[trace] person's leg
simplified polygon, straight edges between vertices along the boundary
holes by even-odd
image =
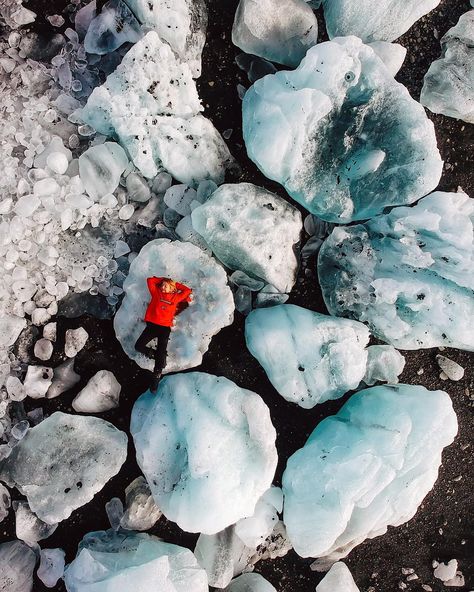
[[[157,329],[155,329],[159,326],[152,323],[147,322],[145,328],[142,333],[137,340],[135,344],[135,348],[138,352],[148,356],[152,353],[152,349],[147,347],[148,343],[157,336]]]
[[[154,374],[157,376],[161,376],[162,372],[166,365],[167,355],[167,350],[171,329],[170,327],[158,326],[157,335],[158,340],[157,347],[155,353],[155,361]]]

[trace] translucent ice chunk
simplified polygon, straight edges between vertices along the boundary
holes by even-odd
[[[125,43],[136,43],[142,36],[142,32],[139,23],[127,5],[124,0],[110,0],[103,5],[101,12],[90,22],[84,41],[84,48],[89,53],[104,55],[115,50]]]
[[[354,581],[351,573],[346,565],[341,562],[336,562],[330,569],[323,579],[316,588],[316,592],[360,592]]]
[[[86,413],[98,413],[118,407],[121,386],[112,372],[105,370],[100,370],[90,379],[88,383],[78,394],[73,401],[72,405],[75,411]]]
[[[48,524],[39,519],[30,509],[28,502],[13,502],[16,503],[15,514],[15,525],[17,538],[31,544],[37,543],[39,541],[47,538],[53,534],[58,525],[56,524]]]
[[[57,548],[53,549],[42,549],[40,552],[40,565],[37,572],[38,578],[49,588],[53,588],[64,573],[65,561],[65,553],[62,549]]]
[[[368,352],[366,373],[363,379],[364,383],[370,386],[379,381],[393,384],[398,382],[398,377],[403,371],[405,364],[405,357],[397,350],[389,345],[374,345],[367,348],[367,354]]]
[[[145,531],[153,527],[162,515],[161,511],[156,504],[154,500],[150,489],[144,477],[140,476],[127,486],[125,491],[126,501],[126,508],[120,522],[120,526],[127,530]]]
[[[383,62],[392,76],[395,77],[398,72],[401,68],[405,59],[407,52],[406,48],[399,44],[382,41],[375,41],[369,44],[369,45]]]
[[[224,592],[276,592],[276,588],[271,584],[262,576],[259,574],[247,573],[240,576],[231,582]]]
[[[32,548],[23,542],[16,540],[0,544],[0,590],[4,590],[7,592],[32,592],[33,586],[33,573],[36,562],[36,555]]]
[[[78,352],[82,350],[87,342],[89,336],[87,332],[84,328],[80,327],[76,329],[67,329],[65,337],[65,353],[67,357],[72,358],[76,356]]]
[[[47,391],[46,398],[50,399],[58,396],[65,392],[77,384],[81,376],[74,371],[74,358],[70,358],[58,366],[53,371],[53,379],[51,384]]]
[[[112,142],[107,142],[96,146],[92,146],[79,156],[79,171],[81,180],[86,190],[90,197],[97,201],[102,197],[115,191],[119,183],[121,175],[125,169],[128,163],[128,159],[124,151],[120,145]]]

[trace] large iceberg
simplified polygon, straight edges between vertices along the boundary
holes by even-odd
[[[131,430],[137,452],[137,460],[149,484],[156,502],[167,518],[175,522],[185,531],[214,534],[244,517],[251,516],[260,497],[270,487],[277,464],[277,452],[275,446],[276,432],[271,422],[268,408],[257,394],[239,387],[228,379],[203,373],[195,372],[168,376],[161,380],[157,396],[149,391],[142,395],[134,405],[131,421]]]
[[[232,42],[248,54],[256,55],[271,61],[294,67],[298,66],[308,49],[317,43],[318,27],[316,17],[312,10],[304,0],[240,0],[235,16],[232,32]]]
[[[27,497],[30,508],[40,519],[48,524],[53,524],[68,518],[74,510],[89,502],[118,471],[125,461],[127,453],[127,436],[105,420],[89,416],[77,416],[56,412],[36,426],[30,429],[15,447],[7,458],[0,462],[0,478],[10,486],[14,486]]]
[[[441,40],[442,52],[441,58],[432,63],[425,77],[420,102],[432,112],[463,120],[469,123],[474,123],[474,9],[461,16],[457,24],[448,31]]]
[[[436,192],[419,201],[416,206],[395,208],[389,214],[377,217],[363,224],[336,228],[323,244],[319,254],[318,273],[325,302],[330,314],[354,318],[366,323],[377,337],[401,349],[413,349],[449,346],[474,351],[474,335],[471,324],[474,313],[474,276],[472,272],[474,261],[473,227],[474,223],[474,201],[465,194]]]
[[[345,564],[341,562],[336,562],[330,569],[323,579],[316,588],[316,592],[360,592],[354,581],[351,572]]]
[[[88,533],[81,541],[76,558],[67,566],[64,577],[67,592],[128,592],[132,590],[139,592],[150,592],[154,590],[161,592],[208,592],[207,576],[204,570],[200,568],[192,552],[185,548],[164,542],[156,537],[147,534],[108,530]]]
[[[183,61],[187,62],[194,77],[198,77],[201,73],[201,54],[206,40],[207,16],[207,8],[204,0],[125,0],[139,21],[148,28],[155,30],[161,39],[169,44],[173,50]]]
[[[128,276],[123,285],[125,297],[113,320],[117,337],[128,356],[133,359],[142,367],[152,370],[154,362],[135,350],[135,343],[145,327],[143,319],[151,297],[147,285],[146,279],[153,276],[162,277],[170,277],[192,288],[194,298],[192,306],[180,313],[176,320],[176,326],[169,338],[167,372],[181,370],[199,365],[213,336],[233,321],[234,304],[231,291],[227,284],[227,277],[225,271],[217,262],[194,245],[178,241],[172,242],[167,239],[157,239],[146,244],[131,265]]]
[[[365,375],[368,355],[366,347],[370,336],[368,329],[361,323],[347,319],[335,318],[305,309],[299,306],[283,304],[278,306],[256,309],[246,319],[245,336],[248,349],[263,367],[274,387],[288,401],[294,402],[305,408],[311,408],[330,399],[337,399],[350,390],[356,389]]]
[[[200,102],[190,68],[186,63],[180,61],[167,43],[163,43],[156,32],[152,31],[135,44],[124,57],[121,63],[103,85],[94,89],[85,107],[76,112],[75,116],[102,134],[116,137],[129,154],[133,162],[145,177],[152,178],[164,168],[180,181],[187,184],[196,184],[203,179],[213,179],[217,184],[223,181],[226,168],[232,159],[225,143],[210,121],[200,114],[203,108]]]
[[[266,176],[281,183],[290,196],[323,220],[340,223],[370,218],[390,206],[412,203],[436,187],[441,176],[442,162],[437,146],[434,128],[421,105],[411,98],[406,88],[395,80],[375,52],[355,37],[346,37],[319,44],[309,50],[298,68],[293,71],[281,71],[258,80],[246,93],[243,100],[243,132],[248,154]]]
[[[327,30],[330,38],[348,35],[355,35],[366,42],[381,40],[386,41],[393,41],[407,31],[416,21],[439,5],[440,0],[391,0],[387,1],[375,0],[322,0]]]
[[[282,292],[290,292],[296,279],[298,264],[295,249],[302,232],[302,219],[299,211],[280,197],[262,188],[249,183],[226,184],[218,188],[205,203],[194,209],[191,214],[193,227],[201,234],[215,255],[228,267],[235,270],[241,270],[255,278],[260,278],[273,285]]]
[[[443,448],[452,442],[457,432],[457,421],[449,396],[443,391],[431,392],[420,386],[401,385],[374,387],[354,394],[337,414],[323,420],[312,433],[304,446],[289,458],[282,480],[285,500],[284,519],[289,537],[297,553],[304,557],[317,557],[329,562],[344,557],[357,545],[365,540],[385,533],[388,526],[398,526],[411,519],[419,506],[436,481]]]

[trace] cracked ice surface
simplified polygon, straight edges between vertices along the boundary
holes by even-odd
[[[20,492],[27,497],[31,510],[42,520],[48,524],[53,524],[68,518],[74,510],[89,502],[118,471],[126,459],[127,451],[127,436],[108,422],[95,417],[85,416],[74,416],[57,411],[36,426],[30,429],[25,436],[12,450],[11,454],[4,460],[0,462],[0,478],[10,486],[16,486]]]
[[[203,110],[189,66],[177,58],[169,46],[161,41],[157,33],[152,30],[131,48],[115,71],[107,77],[106,82],[92,92],[85,107],[77,112],[76,116],[104,135],[115,135],[128,152],[134,163],[146,178],[154,178],[162,168],[170,172],[174,178],[189,185],[196,185],[200,180],[211,179],[218,183],[223,181],[226,167],[230,164],[232,159],[225,143],[210,121],[198,113]]]
[[[441,58],[432,63],[425,77],[420,102],[434,113],[439,113],[465,121],[469,123],[474,123],[474,9],[461,16],[456,26],[452,27],[441,40],[442,52]]]
[[[191,215],[193,227],[201,234],[215,255],[229,268],[243,271],[254,277],[263,279],[283,292],[290,292],[295,282],[298,266],[295,248],[300,239],[302,228],[302,219],[299,211],[280,197],[262,188],[249,183],[223,184],[203,204],[194,209]]]
[[[225,271],[216,261],[192,244],[164,239],[157,239],[146,244],[131,265],[128,276],[123,285],[125,297],[114,319],[114,326],[117,337],[127,355],[144,368],[153,369],[153,361],[136,351],[134,345],[145,327],[144,318],[146,309],[151,297],[145,280],[150,276],[171,277],[193,289],[193,304],[177,316],[175,329],[171,334],[168,349],[168,361],[165,371],[169,372],[186,369],[200,364],[213,336],[233,321],[234,304],[231,291],[227,284],[227,277]]]
[[[68,592],[102,592],[140,590],[147,591],[156,590],[162,592],[208,592],[207,577],[205,571],[200,568],[192,552],[185,548],[164,542],[156,537],[143,533],[118,533],[112,530],[87,533],[81,541],[76,558],[66,567],[64,580]]]
[[[314,214],[325,220],[338,223],[370,218],[389,206],[412,203],[435,188],[441,176],[442,161],[437,147],[434,126],[419,103],[413,100],[404,86],[396,82],[373,50],[353,36],[319,44],[309,50],[299,67],[293,71],[281,71],[258,80],[246,93],[243,102],[243,132],[248,154],[266,176],[281,183],[292,197]]]
[[[323,0],[324,13],[328,34],[331,39],[338,36],[354,35],[368,42],[381,40],[386,41],[393,41],[407,31],[416,21],[439,5],[440,0],[357,0]]]
[[[452,442],[457,432],[457,421],[449,396],[443,391],[431,392],[420,386],[400,385],[375,387],[355,393],[336,415],[324,419],[315,429],[304,446],[290,457],[282,480],[285,500],[284,519],[289,537],[297,553],[303,557],[316,557],[331,561],[344,557],[357,545],[365,540],[385,533],[389,525],[398,526],[411,519],[437,479],[443,448]]]
[[[161,380],[157,396],[147,391],[134,405],[130,427],[137,452],[137,460],[149,484],[156,502],[167,518],[175,522],[185,531],[213,534],[245,517],[251,516],[261,495],[270,487],[277,464],[276,433],[270,419],[269,410],[259,395],[238,386],[228,379],[204,373],[195,372],[168,376]],[[234,462],[221,462],[231,457]]]
[[[354,318],[366,323],[377,337],[401,349],[414,349],[447,346],[474,351],[474,336],[471,323],[474,313],[474,277],[472,273],[474,262],[474,201],[463,193],[450,193],[436,192],[419,201],[416,206],[395,208],[389,214],[377,217],[363,224],[336,228],[322,245],[318,262],[318,274],[325,302],[330,314]]]

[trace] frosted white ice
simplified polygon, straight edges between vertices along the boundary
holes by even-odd
[[[359,589],[355,583],[349,568],[342,562],[336,562],[330,569],[316,588],[316,592],[360,592]]]
[[[86,413],[97,413],[109,410],[118,407],[121,386],[112,372],[105,370],[100,370],[91,378],[87,384],[78,394],[73,401],[72,405],[75,411]]]
[[[276,592],[276,588],[259,574],[248,573],[240,576],[231,582],[229,586],[225,588],[225,592]]]

